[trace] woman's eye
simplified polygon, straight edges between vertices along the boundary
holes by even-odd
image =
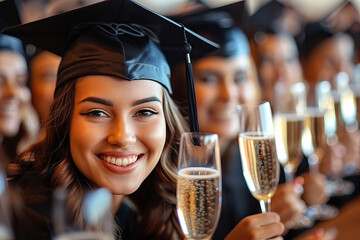
[[[143,116],[145,117],[155,115],[159,113],[153,110],[148,109],[144,109],[142,110],[141,110],[135,113],[135,116]]]
[[[93,117],[108,117],[108,113],[107,115],[104,111],[98,110],[93,110],[85,113],[81,113],[81,115],[83,115]]]
[[[244,82],[247,78],[245,75],[242,74],[240,75],[235,76],[234,82],[236,83],[240,83]]]
[[[27,80],[27,76],[25,76],[21,75],[23,76],[18,76],[16,80],[17,80],[18,87],[19,86],[26,86]]]
[[[200,81],[208,84],[216,84],[218,81],[218,77],[214,75],[205,75],[207,76],[203,76],[198,79],[202,80]]]

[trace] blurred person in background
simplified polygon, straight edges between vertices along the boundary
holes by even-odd
[[[31,57],[30,62],[30,86],[32,97],[32,102],[39,116],[42,127],[44,126],[49,114],[51,104],[52,104],[56,81],[58,68],[61,60],[61,57],[45,50],[39,49],[32,45],[29,45],[36,50],[34,54],[28,53]],[[44,16],[50,16],[58,14],[87,5],[98,2],[100,0],[51,0],[44,7]]]
[[[225,234],[237,224],[243,225],[242,239],[253,239],[245,237],[256,233],[252,232],[265,230],[265,217],[260,214],[259,203],[251,194],[247,187],[242,171],[238,142],[239,124],[239,118],[236,106],[243,103],[256,104],[260,102],[260,90],[255,67],[250,54],[249,43],[244,33],[236,27],[230,15],[225,12],[212,10],[208,11],[201,11],[174,18],[194,31],[218,43],[222,46],[219,50],[207,55],[197,56],[192,55],[199,124],[201,132],[217,133],[219,136],[223,176],[223,204],[219,224],[213,239],[224,239]],[[305,205],[293,188],[293,184],[280,184],[271,202],[271,209],[280,215],[281,221],[286,225],[305,211]],[[172,82],[175,89],[183,88],[181,79],[183,79],[185,73],[181,70],[182,65],[175,65],[173,69],[174,73]],[[185,98],[175,95],[175,100]],[[259,225],[257,230],[249,226]]]
[[[38,120],[35,112],[31,104],[31,95],[28,86],[28,67],[26,57],[22,43],[19,39],[0,33],[0,139],[1,143],[0,150],[0,162],[6,164],[13,162],[18,154],[36,138],[38,131]],[[0,30],[8,26],[20,23],[16,7],[13,1],[7,0],[0,3]]]
[[[292,84],[303,81],[302,68],[299,59],[296,43],[292,36],[286,33],[264,32],[258,31],[251,40],[252,52],[256,65],[261,86],[262,96],[263,100],[269,101],[274,106],[275,95],[274,87],[277,82],[284,82]]]
[[[44,126],[47,119],[49,115],[51,105],[53,101],[53,96],[55,88],[58,68],[62,58],[50,52],[43,50],[38,50],[35,54],[31,59],[30,64],[30,86],[32,97],[32,102],[39,116],[41,123],[42,127]]]
[[[2,34],[0,37],[0,127],[1,149],[2,154],[1,161],[5,163],[9,163],[13,162],[17,155],[21,151],[32,142],[37,135],[38,129],[38,122],[36,114],[31,105],[31,94],[27,85],[28,81],[28,68],[21,42],[17,39]]]

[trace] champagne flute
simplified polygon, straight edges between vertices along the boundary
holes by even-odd
[[[217,226],[220,214],[222,197],[221,174],[220,152],[218,142],[218,136],[215,134],[208,134],[187,132],[182,134],[180,143],[178,167],[177,194],[177,213],[181,228],[187,239],[199,239],[210,240]]]
[[[108,189],[100,188],[86,193],[81,207],[82,209],[82,218],[83,222],[81,223],[74,220],[75,216],[68,215],[68,211],[67,192],[58,188],[54,193],[53,200],[54,198],[52,215],[54,224],[55,240],[114,240],[113,229],[114,224],[113,221],[113,217],[111,213],[111,207],[112,195]]]
[[[279,82],[275,86],[276,99],[275,100],[275,113],[274,118],[275,136],[277,151],[277,157],[284,169],[285,173],[286,182],[292,182],[296,171],[302,159],[301,146],[301,141],[304,123],[304,115],[306,107],[306,89],[304,83],[300,82],[294,84]]]
[[[324,113],[317,106],[307,107],[307,111],[305,117],[304,130],[302,140],[302,149],[304,154],[308,157],[309,167],[310,173],[314,174],[319,172],[319,164],[323,157],[325,152],[324,148],[326,147],[326,139],[325,128]],[[320,220],[324,220],[331,219],[337,216],[338,212],[337,208],[330,206],[326,204],[311,206],[308,209],[307,213],[311,218]]]
[[[276,146],[278,159],[284,170],[286,182],[290,183],[294,181],[294,177],[298,167],[300,164],[303,156],[301,150],[301,142],[304,123],[304,114],[306,107],[306,89],[304,83],[300,82],[294,84],[283,82],[278,82],[275,86],[275,107],[274,122]],[[314,223],[307,215],[301,215],[287,224],[288,228],[296,229],[301,228],[308,227]],[[298,193],[302,193],[302,187],[297,187],[296,189]]]
[[[328,145],[333,146],[338,143],[339,136],[346,131],[352,131],[351,129],[357,128],[355,98],[352,91],[347,87],[349,80],[346,73],[339,73],[337,76],[337,88],[342,89],[341,91],[335,90],[331,90],[331,85],[328,81],[323,81],[317,84],[316,88],[317,98],[317,102],[320,110],[324,112],[325,130]],[[342,179],[343,173],[348,171],[345,169],[355,169],[355,167],[351,167],[351,163],[343,169],[339,169],[336,173],[332,171],[328,174],[331,180],[328,180],[327,191],[330,196],[342,196],[351,194],[354,191],[355,187],[353,183]]]
[[[243,173],[249,189],[252,195],[260,202],[261,210],[264,213],[270,211],[270,207],[271,199],[277,188],[279,177],[279,164],[276,157],[276,151],[271,108],[269,102],[264,102],[256,106],[249,104],[238,105],[238,107],[240,118],[240,125],[239,144],[243,169]]]

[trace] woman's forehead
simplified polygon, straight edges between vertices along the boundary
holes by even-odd
[[[112,96],[110,95],[134,96],[134,95],[141,96],[155,95],[161,97],[163,93],[163,87],[157,82],[150,80],[145,79],[141,80],[134,81],[130,81],[111,76],[99,75],[89,75],[87,76],[81,77],[77,80],[76,87],[76,95],[83,95],[92,94],[105,95]]]
[[[211,56],[202,58],[194,62],[194,66],[195,70],[209,69],[214,68],[212,69],[220,68],[218,69],[224,68],[221,66],[226,66],[227,68],[231,68],[241,70],[246,70],[251,67],[250,66],[250,59],[248,55],[244,55],[240,56],[236,56],[228,58],[226,57]]]

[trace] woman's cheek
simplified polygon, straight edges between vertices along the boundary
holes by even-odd
[[[160,156],[165,144],[166,138],[166,124],[164,116],[162,116],[149,124],[141,124],[141,125],[138,129],[138,136],[139,140],[143,142],[149,149],[151,151],[159,155],[160,158]]]
[[[19,92],[19,97],[21,102],[24,103],[29,103],[31,100],[31,94],[30,90],[26,87],[22,87]]]

